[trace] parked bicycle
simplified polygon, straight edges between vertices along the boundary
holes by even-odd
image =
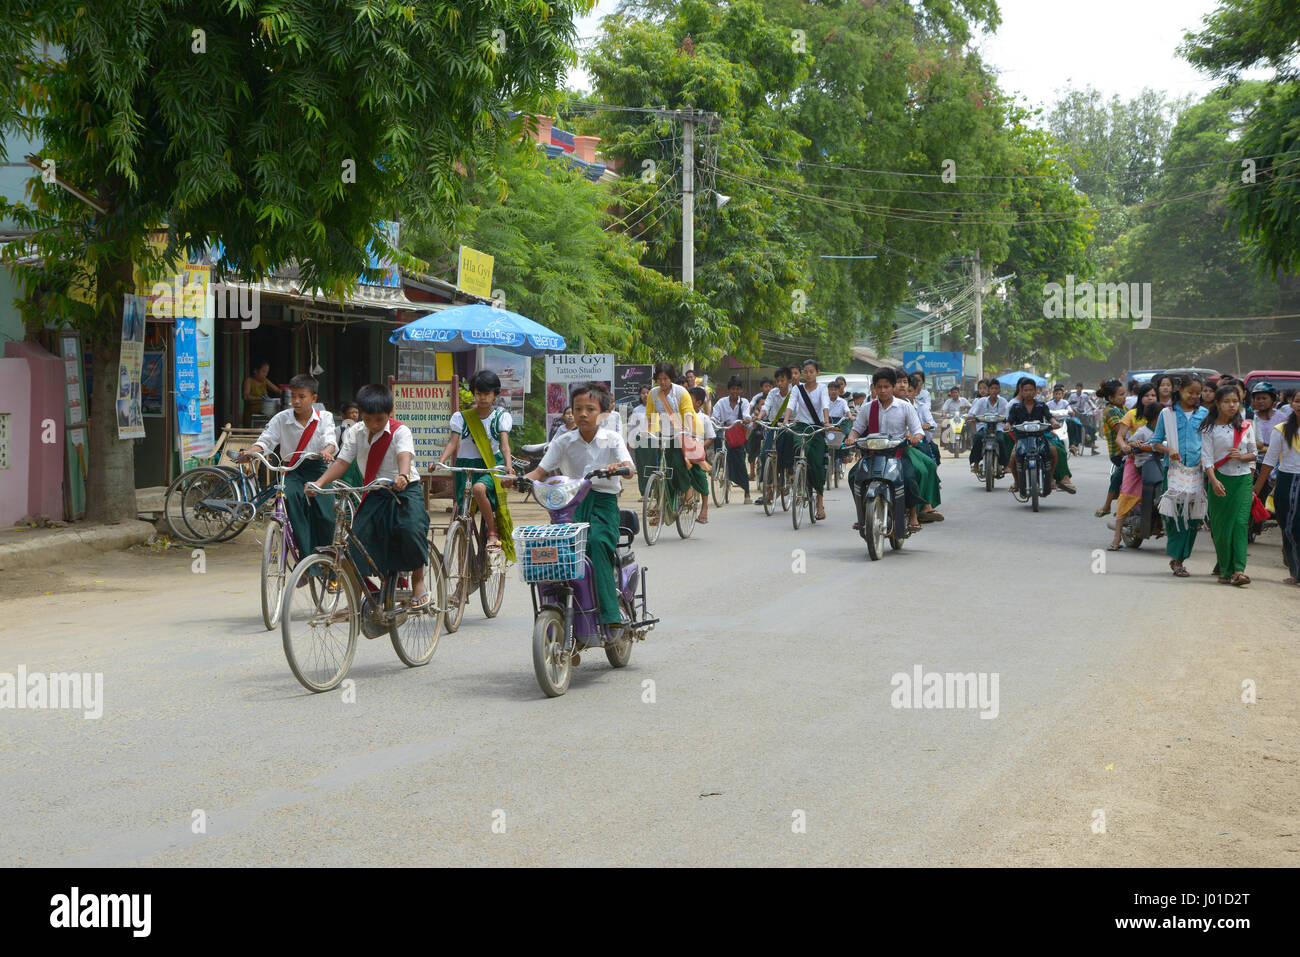
[[[346,676],[355,654],[358,632],[372,639],[387,632],[399,659],[410,668],[427,664],[436,650],[446,607],[446,580],[441,559],[430,535],[428,558],[424,572],[430,599],[425,606],[416,608],[409,573],[381,574],[369,553],[352,532],[347,493],[393,494],[391,480],[379,479],[360,488],[335,484],[326,490],[311,482],[307,487],[323,494],[335,493],[335,523],[332,543],[298,562],[285,588],[280,621],[284,651],[292,673],[303,686],[316,693],[331,690]],[[357,568],[353,549],[363,557],[365,568]]]
[[[477,475],[508,475],[502,465],[491,468],[462,468],[439,462],[433,464],[435,471],[466,474],[467,478],[453,518],[447,529],[442,555],[447,577],[449,599],[447,605],[446,628],[449,633],[458,631],[470,594],[477,590],[485,616],[491,619],[498,614],[503,600],[506,565],[504,554],[498,550],[493,556],[487,548],[487,526],[485,517],[480,514],[476,524],[474,517],[473,481]]]
[[[665,446],[661,443],[673,441],[672,437],[661,438],[656,465],[648,471],[642,503],[643,535],[647,545],[652,546],[657,542],[662,524],[671,522],[676,524],[680,539],[687,539],[694,529],[700,505],[698,494],[687,493],[684,500],[680,500],[677,492],[671,485],[672,469],[666,465]]]

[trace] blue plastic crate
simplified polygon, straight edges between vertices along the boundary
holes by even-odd
[[[523,580],[528,583],[555,581],[569,581],[585,578],[585,557],[588,523],[518,526],[513,532],[516,555]]]

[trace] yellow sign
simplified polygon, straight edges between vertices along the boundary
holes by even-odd
[[[460,251],[457,286],[461,290],[485,299],[490,299],[494,257],[462,245]]]
[[[454,373],[452,358],[451,353],[436,353],[436,379],[443,381],[450,381]]]

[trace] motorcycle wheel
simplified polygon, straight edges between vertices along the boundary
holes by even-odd
[[[1022,482],[1021,489],[1027,488],[1029,493],[1029,499],[1031,506],[1032,512],[1039,512],[1039,506],[1040,482],[1037,466],[1032,466],[1026,470],[1021,480]]]
[[[535,674],[539,685],[548,698],[562,696],[568,689],[572,672],[571,659],[564,655],[565,633],[564,615],[556,608],[544,608],[538,613],[534,626],[532,651]]]
[[[622,628],[620,637],[605,643],[604,648],[608,661],[613,668],[624,668],[629,663],[634,641],[634,636],[631,627]],[[635,620],[632,608],[625,598],[620,596],[619,601],[620,609],[630,622]]]
[[[884,527],[886,520],[886,512],[884,498],[879,496],[870,500],[865,511],[865,516],[868,524],[866,540],[870,560],[878,560],[883,556],[884,548]]]
[[[992,492],[995,486],[997,462],[996,451],[986,448],[984,452],[984,474],[986,491]]]
[[[1135,523],[1131,522],[1126,519],[1120,519],[1124,523],[1121,527],[1121,540],[1126,548],[1136,549],[1140,547],[1144,539],[1135,527]]]
[[[889,541],[892,550],[900,550],[907,535],[906,527],[907,523],[905,499],[895,498],[892,503],[893,511]]]

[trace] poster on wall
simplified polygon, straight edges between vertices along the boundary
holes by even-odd
[[[528,358],[503,350],[491,347],[483,347],[478,350],[477,364],[478,368],[493,371],[498,375],[502,387],[500,402],[510,413],[515,427],[522,425],[524,421],[525,400],[530,372]]]
[[[189,266],[185,277],[192,292],[181,297],[182,314],[177,317],[177,400],[182,461],[210,457],[214,445],[215,393],[214,340],[215,312],[205,293],[207,286],[206,267]],[[191,322],[193,335],[186,344],[192,357],[185,360],[192,370],[187,391],[182,392],[181,373],[181,328]]]
[[[653,365],[615,365],[614,395],[615,402],[619,404],[630,403],[635,406],[638,402],[641,387],[650,388],[653,384]]]
[[[65,406],[65,453],[64,516],[68,521],[83,517],[85,510],[85,485],[88,468],[86,453],[87,433],[85,411],[85,396],[82,371],[82,352],[78,335],[69,329],[60,333],[60,347],[64,368],[66,401]]]
[[[174,374],[177,409],[178,433],[196,435],[201,429],[200,407],[198,395],[197,334],[197,319],[190,317],[177,318],[175,330],[175,367]]]
[[[610,354],[552,354],[546,356],[546,433],[549,439],[562,420],[564,410],[569,405],[569,393],[574,386],[583,383],[601,383],[613,392],[614,370],[614,356]]]
[[[141,409],[141,375],[146,314],[146,300],[142,296],[124,295],[123,325],[117,389],[116,406],[119,439],[143,438],[145,434]]]
[[[393,382],[394,411],[391,416],[411,429],[415,449],[414,464],[424,475],[440,456],[448,441],[450,420],[452,412],[452,382]]]
[[[163,350],[146,350],[143,355],[141,378],[141,409],[143,417],[161,417],[164,413],[163,381],[164,355]]]

